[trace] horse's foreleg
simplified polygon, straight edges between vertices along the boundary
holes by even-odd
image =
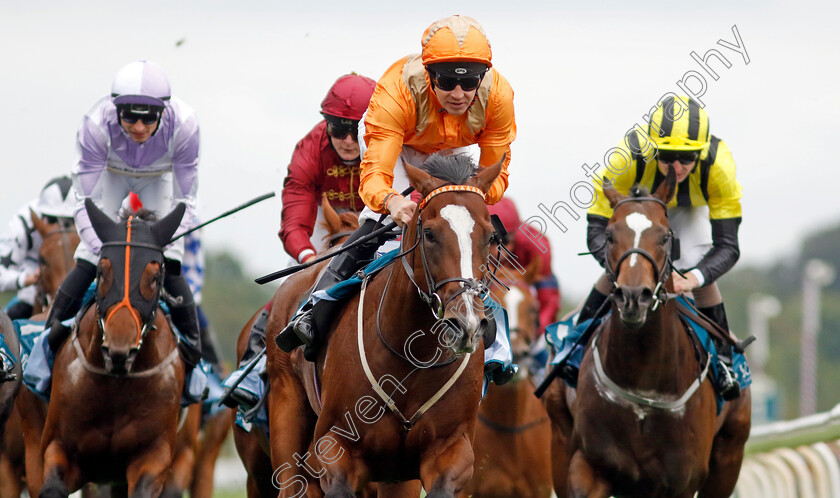
[[[206,422],[200,442],[197,460],[193,475],[193,481],[190,496],[196,498],[211,498],[213,494],[213,477],[215,464],[223,443],[233,423],[235,415],[234,411],[229,408],[209,418]]]
[[[44,483],[39,492],[39,498],[63,498],[68,496],[68,489],[74,489],[78,487],[75,483],[65,482],[70,480],[70,462],[62,446],[58,441],[53,439],[47,446],[44,453],[44,474],[43,472]]]
[[[187,417],[177,434],[176,449],[164,490],[163,496],[180,497],[191,487],[193,480],[193,471],[196,459],[198,434],[201,421],[201,404],[192,404],[185,415]]]
[[[599,476],[587,461],[581,452],[577,450],[570,460],[568,478],[568,496],[571,498],[608,498],[610,495],[610,488],[607,482]]]
[[[706,481],[698,494],[700,498],[728,497],[733,493],[737,482],[744,454],[744,446],[750,432],[751,400],[749,389],[745,389],[737,400],[728,402],[721,416],[725,417],[725,421],[715,436],[709,463],[709,472]]]
[[[463,433],[449,440],[449,445],[442,445],[423,455],[420,467],[420,475],[423,486],[428,492],[427,497],[434,498],[454,497],[466,487],[473,475],[474,454],[471,441],[467,433]]]
[[[150,497],[158,497],[162,492],[173,457],[173,450],[170,443],[170,438],[163,436],[146,451],[141,453],[128,464],[126,471],[126,476],[129,496],[133,498]]]
[[[273,486],[278,489],[280,497],[293,496],[303,496],[304,491],[309,497],[313,493],[320,496],[319,479],[325,472],[316,457],[309,450],[312,440],[316,419],[310,408],[304,391],[292,373],[286,372],[283,377],[273,379],[268,395],[270,427],[270,440],[271,464],[273,471],[271,478]]]

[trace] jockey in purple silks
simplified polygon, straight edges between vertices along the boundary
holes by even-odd
[[[119,70],[112,84],[111,94],[100,99],[84,117],[77,135],[77,160],[72,170],[72,177],[78,200],[74,215],[77,229],[82,241],[75,254],[77,265],[61,285],[47,320],[49,349],[55,354],[69,334],[69,329],[61,324],[62,320],[72,317],[79,309],[83,295],[94,279],[102,243],[94,232],[84,206],[84,199],[89,197],[97,206],[114,219],[118,218],[122,202],[131,192],[135,193],[144,207],[162,217],[182,201],[187,207],[176,236],[194,225],[194,220],[199,144],[199,127],[194,111],[182,101],[171,95],[169,81],[163,70],[153,63],[142,60],[131,63]],[[194,300],[188,284],[181,271],[185,242],[181,239],[165,247],[165,268],[164,287],[176,304],[170,307],[172,321],[183,336],[178,346],[189,375],[201,358],[201,341]]]

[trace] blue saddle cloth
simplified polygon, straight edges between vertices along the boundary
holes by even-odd
[[[552,366],[556,365],[568,357],[566,364],[579,369],[588,344],[575,345],[593,320],[587,320],[575,326],[574,322],[577,318],[576,314],[566,320],[554,323],[546,327],[545,337],[552,349],[554,356],[551,362]],[[711,374],[716,380],[719,374],[718,353],[715,345],[706,329],[683,313],[682,317],[696,335],[707,354],[711,355]],[[733,357],[733,370],[742,390],[751,384],[751,374],[745,356],[736,352]],[[679,296],[674,299],[693,305],[693,301],[683,296]],[[718,412],[720,411],[723,401],[720,397],[716,395]],[[564,381],[571,387],[576,388],[576,379]],[[599,322],[610,314],[609,313],[603,317],[595,319]]]
[[[35,321],[27,319],[17,319],[12,322],[19,341],[20,347],[21,365],[24,369],[29,357],[33,349],[37,337],[43,332],[45,323],[44,321]],[[0,343],[2,343],[2,336],[0,336]]]

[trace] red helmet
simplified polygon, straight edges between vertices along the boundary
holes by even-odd
[[[334,83],[321,103],[321,110],[322,114],[355,121],[359,121],[367,109],[376,84],[375,80],[356,74],[349,74],[341,77]]]
[[[521,225],[517,209],[513,201],[509,197],[504,197],[495,204],[487,206],[488,210],[491,215],[498,215],[508,233],[511,234]]]

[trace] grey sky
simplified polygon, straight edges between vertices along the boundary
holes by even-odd
[[[495,66],[514,87],[518,136],[513,146],[509,194],[515,200],[524,219],[561,200],[569,202],[569,188],[585,178],[581,164],[603,163],[603,155],[666,91],[679,91],[676,83],[688,70],[700,70],[689,54],[716,48],[732,63],[729,68],[714,60],[718,81],[706,76],[708,87],[702,99],[710,116],[712,132],[730,144],[744,191],[744,220],[741,231],[742,262],[767,261],[792,252],[804,234],[839,217],[840,196],[829,194],[840,178],[840,171],[833,166],[840,114],[840,94],[837,90],[839,36],[834,23],[839,10],[834,2],[798,2],[794,8],[780,2],[706,2],[703,7],[673,8],[654,1],[610,2],[581,8],[579,2],[488,2],[482,6],[432,1],[397,7],[395,2],[369,4],[323,1],[300,7],[297,2],[146,2],[135,5],[100,2],[32,2],[0,5],[0,92],[6,103],[0,126],[0,164],[3,174],[0,214],[2,224],[52,176],[69,172],[74,156],[74,136],[84,112],[108,90],[116,69],[140,57],[155,61],[169,73],[174,93],[197,110],[202,134],[199,194],[202,214],[206,219],[260,194],[279,188],[295,143],[319,121],[318,105],[334,79],[352,70],[376,79],[399,57],[419,51],[421,33],[434,20],[455,13],[471,15],[484,25],[492,44]],[[206,246],[227,247],[240,256],[255,277],[283,266],[288,259],[276,235],[279,225],[279,199],[273,199],[205,229]],[[564,233],[551,224],[547,232],[553,244],[553,267],[566,293],[581,296],[596,278],[599,268],[592,258],[575,256],[585,250],[585,214]],[[751,62],[716,43],[721,39],[734,43],[732,26],[736,24]]]

